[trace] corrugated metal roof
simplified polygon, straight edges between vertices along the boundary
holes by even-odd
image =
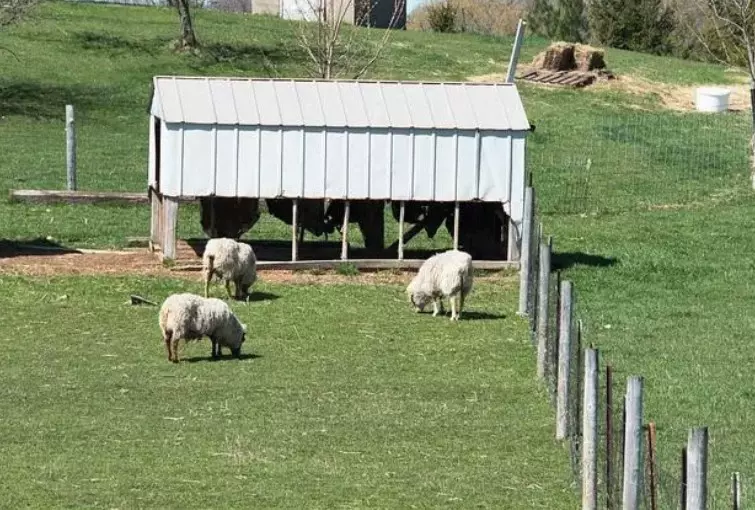
[[[501,130],[524,131],[530,128],[517,88],[513,84],[455,82],[451,83],[256,79],[156,76],[154,80],[154,92],[151,113],[169,123],[178,123],[302,127],[350,127]]]

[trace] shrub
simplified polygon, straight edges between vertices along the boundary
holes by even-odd
[[[446,0],[439,3],[432,3],[427,6],[427,21],[431,30],[437,32],[446,33],[455,31],[456,27],[456,20],[457,12],[455,7],[450,0]]]

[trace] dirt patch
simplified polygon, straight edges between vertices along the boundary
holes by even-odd
[[[201,277],[200,271],[187,271],[175,270],[164,266],[155,255],[145,250],[112,252],[102,251],[80,253],[44,253],[40,254],[9,256],[0,252],[0,275],[52,276],[59,275],[108,275],[112,276],[149,275],[200,281]],[[416,272],[395,270],[364,271],[352,276],[339,274],[333,270],[259,270],[260,281],[295,284],[331,284],[352,283],[370,285],[407,284]],[[505,280],[516,276],[507,276],[502,278],[500,273],[492,272],[475,278],[482,280]]]
[[[582,89],[588,92],[617,91],[637,95],[654,95],[662,107],[676,111],[695,111],[694,101],[695,91],[698,87],[721,87],[731,91],[729,102],[729,110],[735,112],[750,109],[749,84],[731,84],[679,85],[653,81],[629,75],[615,76],[610,80],[598,80],[592,86]],[[506,74],[498,73],[468,77],[467,80],[473,82],[503,82]],[[548,88],[563,88],[557,85],[530,82],[530,84]],[[519,73],[525,73],[533,68],[529,66],[518,66]]]

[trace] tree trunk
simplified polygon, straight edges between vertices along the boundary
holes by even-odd
[[[193,28],[189,5],[189,0],[177,0],[176,3],[180,19],[181,31],[180,48],[185,49],[195,48],[199,45]]]

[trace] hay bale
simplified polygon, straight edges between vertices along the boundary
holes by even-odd
[[[576,52],[576,65],[578,70],[587,72],[596,70],[605,69],[604,51],[587,45],[577,45]]]
[[[553,71],[566,71],[576,68],[575,53],[575,45],[569,43],[559,42],[550,45],[546,50],[537,57],[533,63],[536,67]]]

